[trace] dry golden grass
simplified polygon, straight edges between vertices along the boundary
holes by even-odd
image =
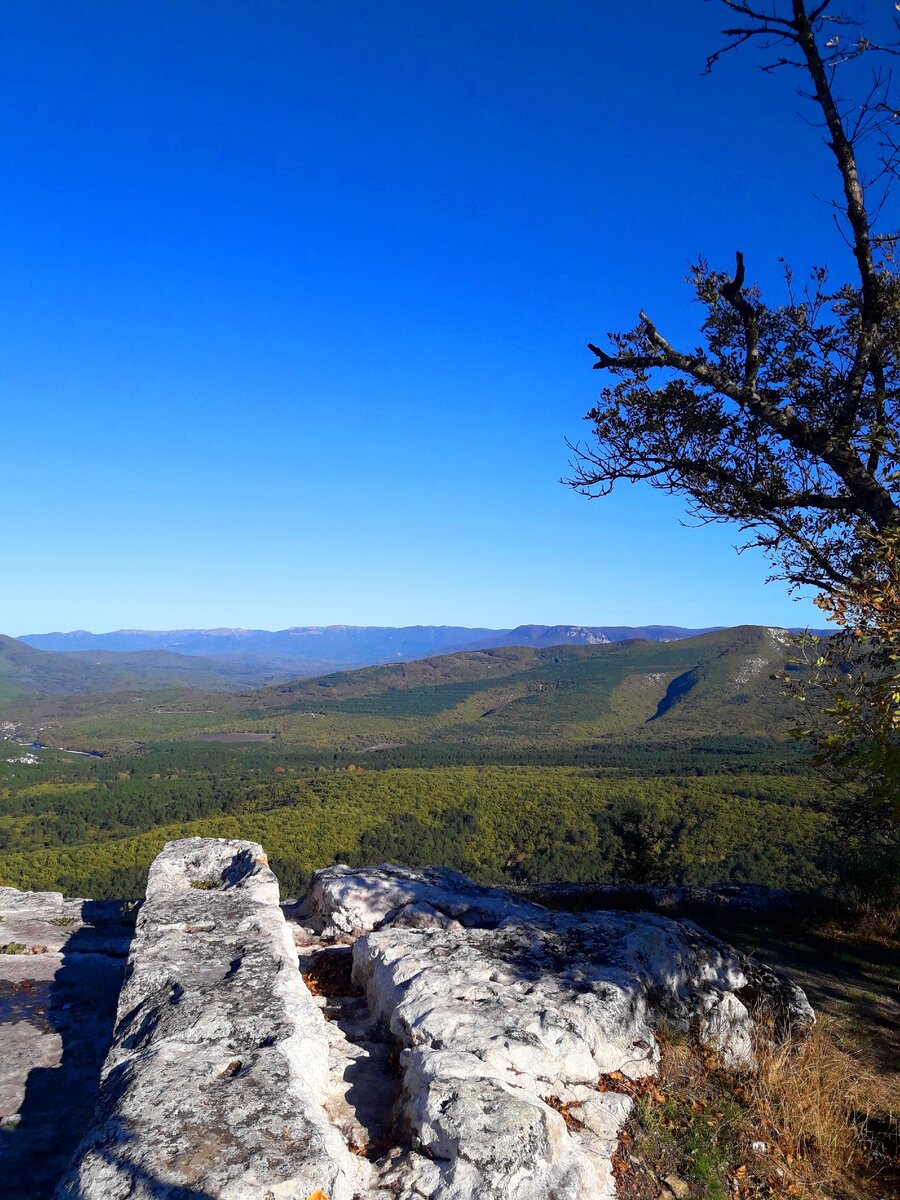
[[[838,1045],[828,1022],[821,1022],[803,1042],[774,1046],[762,1026],[758,1038],[756,1071],[748,1074],[722,1070],[710,1052],[678,1038],[663,1044],[658,1089],[640,1099],[628,1132],[632,1155],[636,1154],[646,1178],[642,1180],[624,1166],[619,1185],[619,1197],[656,1198],[659,1182],[670,1171],[688,1181],[691,1196],[715,1200],[795,1197],[799,1200],[873,1200],[898,1194],[897,1162],[890,1163],[891,1148],[896,1149],[896,1120],[890,1082],[861,1063],[860,1058]]]
[[[880,1145],[875,1131],[887,1131],[896,1126],[895,1100],[887,1081],[860,1063],[858,1058],[839,1046],[827,1024],[819,1023],[802,1043],[775,1045],[764,1035],[757,1040],[757,1070],[749,1076],[741,1091],[750,1117],[758,1130],[758,1137],[776,1146],[803,1190],[800,1194],[813,1198],[869,1193],[879,1195],[879,1176],[886,1176],[890,1168],[885,1147]]]

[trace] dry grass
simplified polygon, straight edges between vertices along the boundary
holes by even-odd
[[[819,1023],[802,1043],[774,1045],[766,1035],[757,1038],[757,1069],[742,1087],[744,1101],[762,1140],[773,1143],[807,1195],[811,1198],[844,1194],[879,1195],[892,1170],[890,1134],[896,1127],[895,1099],[887,1081],[862,1064],[858,1058],[839,1045],[827,1023]]]
[[[657,1089],[662,1098],[640,1093],[618,1155],[617,1187],[620,1200],[660,1200],[668,1174],[687,1182],[691,1200],[889,1200],[900,1195],[900,1155],[896,967],[900,959],[900,906],[834,907],[824,914],[820,908],[781,919],[742,914],[709,915],[704,921],[719,937],[789,973],[806,991],[820,1018],[807,1041],[775,1048],[760,1037],[758,1072],[745,1077],[721,1070],[713,1057],[672,1031],[658,1030],[662,1053]],[[765,1151],[754,1151],[753,1142],[765,1144]]]
[[[687,1182],[692,1197],[714,1200],[796,1197],[800,1200],[877,1200],[897,1193],[897,1162],[890,1157],[896,1150],[896,1123],[889,1083],[861,1064],[858,1058],[837,1044],[827,1023],[822,1023],[801,1044],[773,1046],[762,1028],[758,1040],[756,1072],[743,1074],[722,1070],[711,1053],[686,1041],[672,1040],[663,1045],[657,1089],[641,1096],[630,1124],[628,1148],[619,1184],[619,1197],[657,1196],[661,1180],[672,1173]]]
[[[900,904],[887,907],[867,904],[851,912],[830,918],[817,925],[816,933],[837,942],[863,938],[869,942],[886,946],[895,949],[900,938]]]

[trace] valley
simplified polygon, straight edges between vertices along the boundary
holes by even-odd
[[[793,654],[785,632],[749,625],[668,642],[642,640],[548,647],[500,647],[362,669],[231,692],[176,688],[23,696],[2,706],[9,752],[0,760],[0,883],[98,896],[140,895],[148,864],[167,839],[196,835],[249,837],[265,843],[289,892],[302,892],[312,871],[335,861],[454,866],[485,882],[632,881],[663,884],[731,881],[813,888],[829,879],[830,800],[789,731],[796,716],[777,681]],[[22,763],[16,742],[42,742],[34,763]]]
[[[588,749],[605,740],[626,738],[651,745],[688,737],[732,736],[783,741],[791,710],[769,676],[784,671],[793,651],[787,632],[748,625],[666,643],[638,640],[590,645],[565,645],[546,648],[510,647],[458,653],[224,693],[174,687],[83,692],[79,695],[22,697],[5,709],[23,735],[85,749],[120,752],[159,742],[242,734],[269,737],[281,744],[342,753],[378,752],[377,746],[465,747],[474,753],[532,753],[547,749]]]

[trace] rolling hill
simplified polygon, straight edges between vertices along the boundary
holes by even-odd
[[[594,645],[544,648],[514,647],[471,652],[351,672],[266,689],[234,701],[245,721],[271,722],[283,738],[294,740],[310,724],[328,718],[336,724],[354,720],[380,724],[385,739],[405,736],[489,745],[545,744],[556,739],[582,744],[609,735],[663,740],[676,731],[693,736],[735,733],[756,736],[780,736],[781,716],[790,712],[770,674],[783,670],[793,651],[786,631],[755,627],[739,627],[664,644],[642,640]]]
[[[663,745],[710,738],[749,738],[782,741],[793,713],[770,675],[783,671],[793,652],[789,635],[782,630],[745,626],[666,643],[643,640],[549,647],[522,646],[470,651],[343,672],[229,694],[196,688],[136,693],[22,699],[14,710],[24,729],[50,725],[71,745],[108,749],[194,740],[269,741],[274,745],[353,754],[377,754],[400,747],[464,746],[475,752],[530,753],[624,741]],[[49,655],[51,661],[73,656]],[[86,685],[71,691],[92,692]]]

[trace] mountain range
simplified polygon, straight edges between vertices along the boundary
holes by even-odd
[[[268,682],[279,676],[312,675],[391,662],[401,662],[462,651],[514,646],[596,645],[638,638],[655,641],[676,640],[711,631],[664,625],[635,627],[526,624],[512,629],[426,625],[401,627],[353,626],[298,626],[277,631],[225,628],[158,631],[126,629],[97,634],[82,630],[25,635],[17,641],[43,651],[72,654],[165,652],[182,657],[201,657],[212,661],[208,669],[212,674],[227,664],[226,679],[233,675],[236,660],[245,664],[248,672],[259,671],[258,683]],[[189,666],[169,660],[163,666],[190,670]]]
[[[124,630],[98,634],[82,631],[29,635],[15,639],[0,634],[0,703],[28,695],[94,695],[140,689],[191,688],[209,691],[233,691],[391,662],[403,662],[465,650],[476,650],[518,645],[545,648],[556,645],[598,645],[638,636],[652,640],[677,640],[695,632],[665,625],[640,629],[529,625],[510,630],[433,626],[397,628],[340,626],[295,628],[278,631],[227,629],[158,631]]]
[[[181,689],[218,693],[255,689],[366,668],[423,662],[422,670],[435,659],[447,667],[454,656],[505,650],[551,651],[555,648],[599,648],[640,642],[649,646],[689,641],[728,630],[692,630],[669,625],[633,626],[522,625],[510,630],[447,626],[377,627],[299,627],[278,631],[225,629],[158,631],[122,630],[100,635],[81,631],[32,635],[16,639],[0,635],[0,705],[29,696],[70,696]]]

